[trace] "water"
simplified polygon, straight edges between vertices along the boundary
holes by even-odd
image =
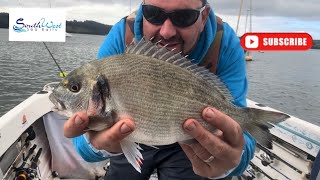
[[[254,53],[253,55],[254,61],[247,62],[247,71],[249,83],[249,92],[248,97],[253,100],[266,105],[298,117],[314,124],[320,125],[320,55],[320,50],[308,50],[310,51],[292,52],[276,52]]]
[[[1,116],[15,106],[34,93],[42,89],[43,86],[47,83],[60,80],[58,68],[55,64],[49,53],[42,42],[8,42],[8,29],[0,29],[0,71],[1,75],[0,82],[0,116]],[[66,43],[46,43],[55,58],[63,71],[68,72],[85,62],[95,59],[98,49],[104,38],[104,36],[89,35],[73,34],[73,36],[67,39]]]
[[[277,52],[253,53],[254,61],[247,62],[247,69],[249,84],[249,91],[248,98],[258,102],[293,115],[320,126],[320,50],[310,50],[303,52]],[[38,42],[8,42],[8,31],[5,29],[0,29],[0,71],[1,75],[0,82],[0,116],[1,116],[26,98],[42,88],[44,84],[60,80],[58,69],[42,43]],[[47,43],[47,45],[64,71],[69,72],[74,68],[84,63],[94,59],[97,51],[105,36],[72,34],[72,37],[67,39],[66,43]]]

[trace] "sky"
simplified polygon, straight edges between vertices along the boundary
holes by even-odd
[[[252,0],[252,32],[307,32],[315,39],[320,39],[320,0],[270,0],[266,1],[262,0]],[[21,7],[27,7],[60,8],[65,8],[67,13],[67,20],[79,20],[77,21],[91,20],[106,24],[112,25],[137,8],[142,0],[61,0],[0,0],[0,12],[9,12],[10,8]],[[213,8],[215,13],[220,16],[223,20],[232,26],[236,32],[237,26],[237,22],[240,6],[240,0],[208,0],[209,4]],[[249,30],[249,17],[248,19],[246,18],[249,11],[249,0],[243,0],[242,12],[238,29],[238,35],[241,35]],[[245,27],[246,19],[247,19],[247,31]]]

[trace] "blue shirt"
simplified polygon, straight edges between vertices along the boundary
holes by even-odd
[[[230,91],[234,99],[233,103],[240,107],[246,107],[246,98],[248,86],[247,82],[245,65],[244,52],[240,44],[239,39],[231,27],[227,23],[223,23],[223,34],[220,49],[218,65],[216,74],[225,84]],[[125,53],[125,19],[122,19],[114,25],[106,37],[99,50],[97,57],[98,59],[113,55]],[[215,36],[217,27],[215,13],[211,10],[205,27],[194,50],[189,54],[190,59],[194,59],[194,63],[200,63],[207,52]],[[109,157],[103,156],[100,152],[94,151],[88,144],[84,136],[80,136],[72,140],[79,154],[86,160],[90,162],[94,162],[104,160]],[[240,164],[232,171],[230,175],[241,175],[248,165],[254,154],[256,143],[255,141],[248,133],[244,132],[246,144],[242,155]],[[143,37],[142,22],[142,11],[140,6],[135,19],[134,28],[134,34],[137,41],[138,41]]]

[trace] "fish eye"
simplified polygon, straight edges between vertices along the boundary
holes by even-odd
[[[69,88],[69,89],[71,92],[75,92],[75,93],[80,91],[81,88],[79,83],[72,82],[74,83],[70,83]]]

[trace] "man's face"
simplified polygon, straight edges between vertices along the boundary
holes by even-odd
[[[175,52],[181,52],[185,55],[189,54],[195,46],[200,36],[200,34],[203,30],[210,10],[208,6],[199,16],[195,23],[187,27],[176,27],[168,17],[163,23],[164,24],[156,25],[151,23],[144,18],[143,19],[143,28],[144,36],[148,39],[154,37],[153,42],[156,42],[160,40],[159,46],[167,45],[167,49],[175,49]],[[168,12],[184,9],[200,9],[202,6],[202,0],[145,0],[145,4],[152,5],[160,8]]]

